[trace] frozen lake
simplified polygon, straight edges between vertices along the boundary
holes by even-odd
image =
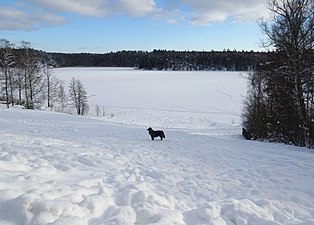
[[[242,103],[247,91],[247,86],[246,73],[234,72],[190,71],[147,71],[128,68],[59,68],[54,70],[54,74],[58,77],[68,82],[73,77],[77,78],[83,82],[87,91],[89,98],[88,102],[90,107],[89,116],[96,116],[96,104],[101,111],[100,115],[102,120],[121,123],[144,126],[153,126],[169,128],[200,130],[205,129],[214,130],[219,133],[219,130],[230,129],[239,133],[241,118]]]

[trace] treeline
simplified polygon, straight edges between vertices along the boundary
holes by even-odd
[[[259,65],[251,74],[249,78],[250,84],[249,90],[243,114],[243,123],[245,127],[244,134],[247,139],[254,139],[274,141],[302,146],[314,147],[314,41],[313,31],[314,21],[314,3],[309,0],[272,0],[269,8],[273,16],[270,21],[262,21],[261,28],[269,40],[266,44],[273,47],[275,51],[268,55],[267,60]]]
[[[260,62],[264,59],[267,53],[250,51],[238,51],[234,50],[216,51],[179,51],[155,50],[151,52],[143,51],[126,51],[112,52],[104,54],[80,53],[47,53],[41,52],[46,59],[48,58],[54,62],[58,67],[72,67],[76,66],[87,67],[135,67],[140,69],[153,70],[181,70],[185,71],[189,70],[214,70],[237,71],[247,71],[253,69]]]
[[[5,39],[0,39],[0,99],[1,103],[5,103],[7,108],[11,106],[18,105],[22,106],[27,109],[34,109],[47,108],[55,111],[71,113],[75,111],[78,115],[84,115],[88,112],[87,93],[82,82],[79,80],[74,78],[70,81],[68,95],[65,89],[65,82],[55,76],[52,72],[54,61],[50,56],[42,52],[34,50],[31,46],[29,42],[22,42],[21,46],[17,47],[9,41]]]
[[[102,54],[88,53],[50,53],[38,50],[32,49],[34,56],[43,64],[48,64],[54,67],[133,67],[148,70],[164,70],[187,71],[201,71],[205,70],[210,71],[249,71],[255,68],[260,63],[264,61],[268,53],[263,52],[227,50],[221,51],[180,51],[154,50],[150,52],[146,51],[125,51],[111,52]],[[14,55],[19,56],[23,54],[23,49],[19,48],[13,48]]]
[[[224,51],[208,51],[210,52],[202,51],[183,51],[179,52],[175,51],[157,50],[152,51],[154,52],[147,53],[146,57],[141,61],[139,68],[143,69],[154,70],[154,69],[161,70],[197,70],[212,70],[239,71],[248,71],[253,69],[258,63],[262,61],[266,54],[257,52],[249,51],[232,51],[228,50]]]

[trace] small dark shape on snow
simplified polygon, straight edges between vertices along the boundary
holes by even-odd
[[[251,134],[247,129],[243,128],[242,129],[242,134],[245,138],[247,140],[251,140],[252,136]]]
[[[165,135],[163,131],[161,130],[154,131],[150,126],[147,130],[149,134],[150,135],[152,140],[154,140],[155,137],[160,137],[162,141],[165,137]]]

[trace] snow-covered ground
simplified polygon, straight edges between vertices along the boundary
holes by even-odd
[[[56,76],[68,82],[73,77],[80,79],[84,84],[88,94],[90,96],[88,100],[90,106],[89,115],[96,115],[96,107],[98,104],[100,111],[101,119],[110,122],[145,126],[149,125],[154,127],[175,128],[204,130],[213,129],[216,133],[225,128],[228,129],[238,127],[236,133],[239,132],[240,117],[243,99],[246,95],[247,85],[246,74],[237,72],[195,72],[161,71],[146,71],[127,68],[58,68],[53,71]]]
[[[31,111],[19,109],[0,109],[0,225],[62,224],[85,225],[144,225],[149,224],[172,225],[198,225],[202,224],[215,225],[291,225],[314,225],[314,153],[308,149],[278,144],[247,141],[241,137],[240,116],[242,98],[246,91],[245,81],[239,73],[190,72],[153,72],[129,70],[85,69],[57,69],[64,78],[67,73],[82,80],[91,96],[89,103],[103,105],[109,115],[98,117],[87,117],[40,111]],[[145,129],[149,126],[161,128],[166,132],[166,140],[151,141]],[[151,90],[158,95],[145,94]]]

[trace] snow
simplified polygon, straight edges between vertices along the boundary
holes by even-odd
[[[101,119],[113,122],[136,125],[147,126],[148,120],[152,128],[156,126],[170,128],[195,129],[199,130],[203,129],[214,128],[214,130],[232,127],[240,124],[240,117],[243,98],[246,94],[247,82],[243,74],[236,72],[195,72],[161,71],[145,71],[133,69],[93,68],[60,68],[53,71],[60,78],[69,82],[72,77],[80,79],[85,86],[89,95],[90,115],[95,115],[95,106],[98,105],[102,111],[104,108],[105,116]]]
[[[90,95],[97,95],[90,98],[90,103],[103,105],[109,115],[98,117],[91,115],[87,117],[42,111],[32,111],[20,109],[0,109],[0,225],[60,224],[105,225],[157,224],[198,225],[246,225],[250,224],[273,225],[310,225],[314,224],[314,153],[307,149],[279,144],[248,141],[242,139],[240,121],[241,103],[246,87],[245,80],[239,73],[197,72],[153,72],[132,70],[62,68],[53,72],[69,80],[72,75],[83,80]],[[164,129],[167,139],[151,141],[146,129],[148,126]],[[159,94],[152,96],[147,94],[151,88]]]

